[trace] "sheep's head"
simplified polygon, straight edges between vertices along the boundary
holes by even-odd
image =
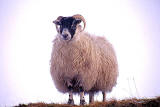
[[[56,26],[57,31],[60,35],[63,40],[71,40],[74,36],[76,32],[76,31],[78,28],[78,26],[81,22],[82,20],[84,24],[84,26],[83,30],[81,30],[82,32],[85,28],[86,23],[85,20],[82,15],[76,14],[78,15],[74,15],[70,17],[66,17],[60,16],[54,21],[53,22]]]

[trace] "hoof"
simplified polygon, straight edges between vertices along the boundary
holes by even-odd
[[[74,100],[73,99],[69,99],[68,102],[69,105],[74,105]]]
[[[85,100],[80,100],[80,105],[85,105],[86,104]]]

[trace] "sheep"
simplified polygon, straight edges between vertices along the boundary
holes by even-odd
[[[57,89],[61,92],[64,93],[69,93],[69,94],[68,104],[74,104],[73,95],[75,93],[79,93],[80,95],[80,105],[82,105],[86,104],[84,96],[84,93],[89,93],[89,103],[93,103],[94,99],[94,93],[96,93],[100,91],[102,91],[103,97],[103,101],[107,100],[106,99],[106,92],[111,92],[112,88],[116,85],[118,74],[118,65],[116,56],[112,45],[103,37],[92,35],[84,31],[86,24],[86,22],[83,16],[79,14],[77,14],[72,16],[68,17],[59,16],[53,23],[56,25],[56,29],[58,33],[56,37],[53,41],[53,46],[51,55],[50,66],[50,70],[51,76]],[[81,25],[80,24],[82,20],[84,24],[83,30]]]

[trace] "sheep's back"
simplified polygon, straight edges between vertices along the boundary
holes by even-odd
[[[91,89],[94,91],[105,91],[110,92],[112,90],[113,86],[117,85],[116,84],[118,73],[118,66],[116,56],[114,50],[112,46],[105,38],[101,37],[95,37],[94,41],[96,45],[97,49],[99,52],[98,56],[96,56],[100,58],[99,67],[97,73],[98,71],[98,76],[95,86]]]

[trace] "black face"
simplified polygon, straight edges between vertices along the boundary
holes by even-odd
[[[71,35],[71,39],[72,39],[75,33],[77,24],[78,24],[82,21],[81,20],[73,18],[74,17],[64,17],[59,21],[60,22],[56,24],[59,25],[60,25],[60,33],[62,34],[64,28],[67,29],[68,29],[68,30]]]

